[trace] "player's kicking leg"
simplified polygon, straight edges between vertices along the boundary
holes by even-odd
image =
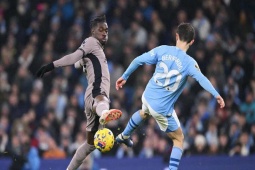
[[[99,120],[100,124],[104,125],[108,123],[110,121],[119,119],[121,117],[122,113],[120,110],[116,109],[109,109],[109,100],[106,96],[102,95],[98,95],[94,100],[93,109],[97,114],[100,118]]]
[[[140,111],[135,112],[130,119],[126,127],[122,133],[117,136],[115,140],[116,142],[116,143],[120,144],[122,143],[129,147],[132,147],[133,145],[133,140],[132,142],[130,135],[131,137],[132,132],[140,125],[143,120],[147,118],[148,114],[145,114],[144,111],[140,110]]]
[[[87,103],[94,103],[92,108],[88,106],[92,106],[92,104],[87,104],[87,108],[85,108],[86,112],[87,124],[87,141],[78,148],[69,165],[68,166],[67,170],[75,170],[81,165],[84,160],[91,152],[95,150],[94,141],[94,136],[98,128],[98,122],[99,122],[103,125],[109,122],[110,121],[118,119],[121,117],[122,113],[121,111],[117,109],[113,109],[109,110],[109,101],[107,97],[103,95],[99,95],[94,99],[86,99]],[[100,117],[98,120],[98,116]],[[93,112],[90,111],[93,110]]]
[[[108,110],[102,113],[102,114],[99,120],[100,124],[104,125],[113,120],[116,120],[120,118],[122,114],[122,112],[120,110],[116,109],[112,109]]]

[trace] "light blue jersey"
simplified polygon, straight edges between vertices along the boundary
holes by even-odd
[[[153,110],[162,115],[167,116],[171,116],[174,110],[174,105],[176,101],[182,92],[186,83],[188,76],[195,78],[203,88],[209,92],[215,97],[219,95],[210,82],[201,72],[197,63],[193,58],[188,55],[182,50],[175,46],[168,46],[164,45],[155,48],[148,52],[141,55],[134,59],[122,76],[123,79],[127,80],[131,73],[136,70],[138,66],[145,64],[151,65],[152,64],[156,64],[155,72],[150,80],[147,85],[143,95],[146,100]]]

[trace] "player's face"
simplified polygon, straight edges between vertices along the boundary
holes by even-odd
[[[92,34],[95,38],[99,40],[102,45],[105,45],[108,39],[108,26],[106,22],[101,22],[103,23],[98,23],[97,25],[92,32]]]

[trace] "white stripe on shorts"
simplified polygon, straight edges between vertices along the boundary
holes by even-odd
[[[163,115],[158,113],[154,110],[153,110],[144,97],[143,95],[142,98],[142,110],[146,113],[152,116],[153,116],[153,117],[156,121],[160,129],[165,132],[167,129],[169,125],[168,120],[168,118]],[[179,128],[180,127],[180,123],[176,113],[175,110],[172,114],[172,117],[177,124]]]
[[[144,97],[143,95],[142,97],[142,109],[144,112],[149,114],[154,117],[156,121],[159,126],[159,127],[162,131],[166,131],[166,130],[168,126],[168,122],[166,117],[160,114],[153,110],[147,102],[145,98]]]

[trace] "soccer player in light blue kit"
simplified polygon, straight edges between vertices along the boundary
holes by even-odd
[[[202,74],[196,61],[187,54],[185,53],[194,42],[195,32],[193,26],[188,23],[183,23],[178,26],[176,36],[176,46],[171,46],[163,45],[155,48],[148,52],[141,55],[134,59],[122,76],[116,81],[116,89],[118,90],[123,87],[131,73],[135,71],[140,65],[147,64],[156,64],[155,72],[147,85],[142,97],[142,109],[133,114],[123,132],[116,137],[116,143],[123,143],[129,147],[133,147],[133,143],[130,137],[132,132],[138,127],[141,122],[149,116],[152,116],[156,121],[162,131],[166,132],[169,137],[173,140],[173,148],[170,157],[169,170],[177,170],[179,165],[183,150],[183,146],[184,136],[181,129],[179,120],[174,109],[174,104],[183,90],[188,77],[189,76],[193,77],[201,86],[215,97],[221,108],[225,106],[224,100],[214,88],[208,79]]]

